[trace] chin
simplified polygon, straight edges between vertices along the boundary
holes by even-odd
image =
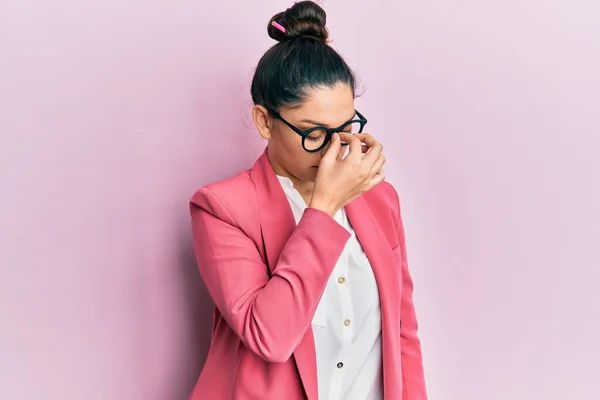
[[[318,170],[317,168],[311,168],[313,167],[305,169],[299,170],[295,173],[291,171],[287,172],[294,178],[291,179],[294,179],[298,181],[298,183],[304,182],[313,183],[316,181],[316,178]]]
[[[318,170],[317,168],[311,168],[307,173],[304,180],[308,182],[314,183],[316,179]]]

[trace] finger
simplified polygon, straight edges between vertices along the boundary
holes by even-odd
[[[376,186],[385,180],[385,175],[382,170],[381,172],[377,174],[370,180],[369,185],[369,189],[370,189]]]
[[[367,133],[358,133],[353,135],[355,136],[353,137],[357,137],[360,141],[364,143],[367,148],[371,148],[372,147],[377,143],[377,140],[371,135]]]
[[[340,152],[341,144],[340,138],[338,134],[334,133],[331,138],[329,146],[322,158],[324,160],[335,161],[338,157]]]
[[[363,158],[363,162],[364,161],[368,164],[374,165],[375,163],[379,158],[382,154],[383,148],[382,144],[378,142],[375,142],[366,152]]]
[[[348,150],[348,146],[346,146],[340,145],[338,156],[337,160],[342,160],[345,156]]]
[[[369,147],[364,141],[364,138],[361,136],[358,137],[361,142],[361,150],[364,155],[367,151],[368,151]],[[355,134],[355,136],[359,135],[363,135],[361,134]]]
[[[380,155],[372,166],[370,170],[371,174],[374,175],[380,173],[383,169],[384,163],[385,165],[386,160],[385,156],[381,153]]]
[[[353,134],[352,133],[353,137],[357,137],[361,142],[361,150],[363,154],[366,153],[369,148],[369,146],[364,142],[365,136],[365,135],[369,135],[367,134]]]
[[[360,133],[353,136],[357,137],[364,144],[363,151],[365,154],[376,153],[374,156],[364,157],[365,161],[370,162],[374,162],[382,151],[383,147],[372,135],[365,133]]]
[[[349,148],[349,153],[346,158],[350,157],[354,158],[361,157],[362,153],[362,147],[360,139],[356,137],[352,134],[343,132],[339,132],[340,139],[347,143]]]

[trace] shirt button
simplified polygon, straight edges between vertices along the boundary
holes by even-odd
[[[338,363],[337,364],[337,368],[339,369],[343,368],[343,364],[344,363],[340,362]]]
[[[343,277],[339,277],[338,279],[338,283],[343,284],[345,282],[345,278]]]
[[[345,319],[347,320],[343,320],[345,321],[343,322],[345,326],[349,326],[351,322],[349,319]]]

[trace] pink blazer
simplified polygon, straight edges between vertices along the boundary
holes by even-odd
[[[191,200],[191,208],[194,248],[201,275],[215,304],[211,345],[206,362],[189,400],[318,400],[315,348],[311,321],[328,279],[350,235],[345,229],[324,212],[308,208],[297,226],[286,197],[265,152],[251,169],[222,182],[212,184],[198,190]],[[415,311],[412,298],[413,284],[408,270],[404,234],[398,197],[393,187],[385,182],[346,206],[346,212],[371,263],[379,289],[382,314],[382,343],[384,394],[385,400],[427,400]]]

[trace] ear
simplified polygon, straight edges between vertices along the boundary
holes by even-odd
[[[265,107],[260,105],[254,105],[252,112],[252,117],[254,121],[256,127],[261,137],[267,140],[272,139],[272,132],[273,128],[272,119],[269,113]]]

